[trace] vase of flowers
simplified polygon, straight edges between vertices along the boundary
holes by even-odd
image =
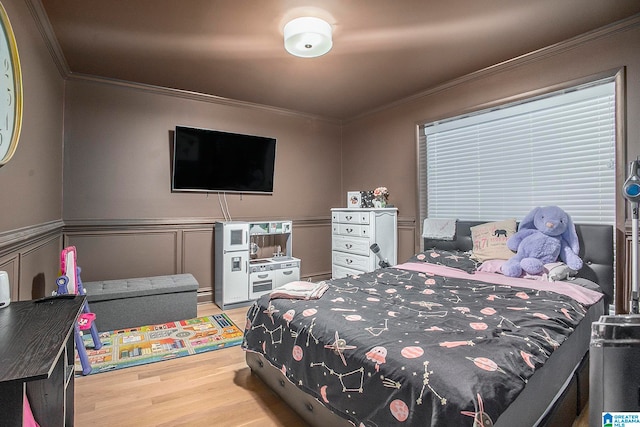
[[[373,193],[374,197],[374,207],[381,208],[382,208],[386,207],[389,195],[388,189],[385,187],[379,187],[375,189]]]

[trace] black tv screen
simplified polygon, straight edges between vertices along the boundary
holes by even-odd
[[[272,138],[180,126],[176,126],[174,134],[172,184],[172,191],[177,192],[187,191],[192,192],[230,192],[253,193],[273,193],[276,139]]]

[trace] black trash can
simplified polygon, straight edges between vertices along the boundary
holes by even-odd
[[[630,426],[640,426],[640,315],[605,315],[592,324],[592,329],[590,346],[589,397],[589,427],[595,427],[621,425]]]

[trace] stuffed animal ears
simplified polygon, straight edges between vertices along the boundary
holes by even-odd
[[[567,214],[567,221],[568,219],[567,227],[565,231],[562,236],[567,242],[574,253],[577,254],[579,253],[579,239],[576,230],[575,226],[569,214]]]
[[[522,220],[519,225],[518,230],[527,229],[536,229],[534,222],[536,215],[543,209],[552,209],[563,213],[567,220],[567,227],[562,236],[567,242],[574,253],[578,254],[579,250],[579,241],[575,227],[575,226],[569,214],[557,206],[551,206],[549,207],[537,207],[531,210]]]
[[[532,209],[522,220],[519,225],[518,230],[529,229],[534,229],[536,228],[534,222],[537,213],[541,208],[539,207],[535,207],[537,208]]]

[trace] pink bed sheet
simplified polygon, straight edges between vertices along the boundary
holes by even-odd
[[[428,275],[436,275],[461,279],[476,280],[493,284],[554,292],[570,297],[579,302],[588,306],[592,305],[599,301],[603,297],[602,293],[565,281],[559,281],[549,282],[529,279],[509,277],[501,274],[477,271],[471,274],[459,269],[428,263],[418,263],[408,262],[394,266],[394,268],[424,273]]]

